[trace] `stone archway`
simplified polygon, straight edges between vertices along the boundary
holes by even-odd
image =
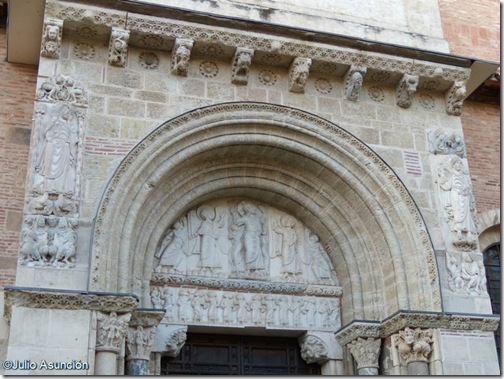
[[[342,325],[356,319],[380,320],[399,310],[418,310],[441,311],[441,304],[437,270],[431,242],[422,218],[408,191],[389,166],[365,144],[338,126],[312,114],[292,108],[268,104],[239,102],[214,105],[189,112],[164,123],[138,144],[124,159],[109,182],[97,211],[92,248],[90,289],[106,291],[133,292],[141,298],[143,307],[149,303],[149,284],[155,265],[154,253],[167,229],[182,215],[199,204],[216,199],[240,197],[269,204],[296,217],[320,237],[335,269],[342,289]]]

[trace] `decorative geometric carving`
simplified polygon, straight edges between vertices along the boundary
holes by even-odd
[[[487,294],[487,287],[485,271],[482,255],[475,252],[470,252],[454,253],[446,252],[446,263],[448,274],[448,283],[451,290],[457,293],[473,295],[480,295]]]
[[[172,74],[183,76],[187,76],[189,64],[190,54],[191,56],[191,50],[193,46],[193,40],[189,39],[185,39],[177,38],[174,45],[172,52],[171,71]]]
[[[63,21],[56,19],[44,19],[44,29],[42,37],[41,48],[41,57],[53,58],[57,59],[60,57],[61,43],[62,39]]]
[[[406,327],[405,329],[399,332],[396,342],[396,346],[402,359],[407,363],[414,362],[428,362],[428,357],[432,350],[431,344],[432,344],[432,329],[423,330],[419,328],[413,329]]]
[[[299,344],[301,349],[301,357],[309,364],[313,363],[317,363],[321,364],[329,360],[329,355],[327,346],[321,338],[308,334],[299,340]]]
[[[238,47],[233,58],[232,65],[232,71],[231,82],[234,84],[242,84],[246,85],[248,82],[248,78],[250,67],[254,53],[254,50],[245,48]]]
[[[335,335],[338,342],[343,346],[358,338],[375,338],[380,337],[380,328],[381,326],[379,322],[353,322],[344,328],[339,330]]]
[[[119,353],[121,349],[123,341],[128,331],[128,323],[131,317],[131,313],[127,313],[120,316],[114,311],[107,314],[97,311],[97,328],[96,351],[109,351]]]
[[[312,61],[310,58],[296,57],[292,62],[289,68],[289,78],[288,84],[290,92],[300,93],[304,93],[304,88],[308,79],[309,71]]]
[[[374,101],[379,102],[383,102],[385,98],[385,96],[384,92],[381,88],[376,86],[371,86],[373,87],[369,87],[368,92],[369,97]]]
[[[357,369],[364,368],[371,368],[369,367],[378,368],[379,366],[378,359],[380,352],[381,343],[381,339],[377,338],[373,338],[369,337],[365,339],[360,337],[348,344],[348,347],[352,355],[357,363]]]
[[[345,75],[344,80],[344,94],[346,99],[352,101],[358,101],[363,82],[363,80],[368,68],[355,65],[351,65]]]
[[[327,94],[331,92],[333,88],[333,87],[330,81],[326,79],[322,78],[318,78],[320,79],[315,80],[315,87],[318,92],[323,94]]]
[[[50,78],[46,81],[42,83],[36,94],[36,100],[39,101],[53,103],[58,101],[62,101],[78,107],[88,107],[88,98],[87,93],[82,85],[72,77],[59,74],[59,75]]]
[[[431,153],[438,154],[448,155],[453,154],[458,156],[461,158],[465,157],[465,146],[462,135],[454,131],[448,132],[440,128],[435,130],[428,133],[428,137],[430,150]]]
[[[267,86],[271,86],[275,85],[278,79],[278,75],[273,72],[269,70],[262,70],[259,74],[259,80],[262,84]]]
[[[149,52],[144,52],[140,54],[139,58],[139,62],[141,66],[147,69],[155,69],[158,67],[159,63],[159,59],[156,54]]]
[[[126,63],[127,54],[128,48],[128,44],[130,35],[130,31],[113,27],[111,33],[109,44],[108,60],[109,64],[116,66],[124,67]]]
[[[33,217],[27,216],[23,227],[19,261],[21,265],[25,265],[31,267],[50,266],[60,268],[70,268],[75,267],[76,243],[75,221],[64,217],[59,217],[53,216],[45,217],[40,215]]]
[[[218,65],[213,62],[207,61],[202,61],[199,66],[199,70],[201,75],[207,78],[212,78],[218,75],[219,71]]]
[[[139,325],[135,327],[129,327],[126,342],[128,353],[128,360],[134,359],[149,360],[149,357],[154,339],[156,331],[156,327],[153,326],[145,328]]]
[[[475,206],[472,194],[472,186],[470,177],[464,168],[462,160],[457,156],[451,156],[439,165],[437,172],[437,180],[440,191],[441,204],[444,210],[445,216],[447,221],[450,225],[450,230],[452,233],[452,244],[456,247],[466,250],[470,250],[476,247],[478,233],[474,221]]]
[[[397,105],[403,108],[409,108],[412,102],[411,97],[416,91],[417,86],[419,82],[419,77],[414,75],[404,74],[399,82],[396,87],[396,97]]]
[[[456,81],[445,94],[446,111],[449,115],[460,116],[462,111],[463,102],[466,96],[466,85],[465,81]]]
[[[187,327],[182,327],[175,330],[170,334],[166,340],[166,355],[170,357],[175,357],[179,354],[187,339],[187,333],[186,335]]]
[[[88,43],[84,42],[80,42],[74,45],[74,52],[75,56],[81,59],[85,60],[89,60],[93,58],[95,54],[95,48],[91,45]]]
[[[432,96],[428,94],[422,93],[419,97],[419,102],[422,107],[427,110],[433,110],[435,107],[435,100]]]
[[[159,293],[164,301],[157,303],[156,308],[161,309],[166,309],[165,320],[169,323],[199,325],[224,325],[231,326],[235,325],[284,328],[299,330],[299,329],[324,330],[333,331],[338,329],[340,322],[339,300],[331,298],[319,298],[311,296],[300,296],[233,292],[229,291],[167,287],[162,288],[154,287],[151,291],[151,300],[158,299]]]

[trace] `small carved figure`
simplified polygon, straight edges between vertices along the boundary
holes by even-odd
[[[223,310],[222,311],[222,319],[225,324],[228,324],[233,321],[232,315],[233,309],[233,294],[226,291],[223,295],[218,307]]]
[[[460,116],[462,111],[463,103],[466,96],[466,86],[464,81],[458,81],[453,83],[449,90],[445,93],[446,107],[446,112],[451,115]]]
[[[191,322],[192,318],[191,309],[191,301],[192,297],[190,292],[186,289],[182,289],[179,291],[179,295],[178,299],[177,304],[179,307],[179,321],[183,323]]]
[[[214,323],[218,322],[219,319],[218,314],[218,301],[216,292],[212,291],[209,291],[207,296],[208,316],[208,321]]]
[[[276,296],[268,295],[265,297],[266,309],[266,324],[269,325],[276,325],[277,323],[278,303],[278,299]]]
[[[42,36],[42,45],[41,54],[43,57],[54,58],[59,58],[60,53],[61,41],[61,33],[62,21],[58,20],[50,20],[46,22],[46,23],[43,35]]]
[[[239,293],[235,295],[235,299],[233,305],[233,309],[235,312],[236,317],[235,320],[240,324],[246,324],[248,321],[248,316],[250,311],[250,307],[246,301],[245,296],[241,293]]]
[[[159,264],[156,269],[156,272],[179,273],[183,273],[184,269],[183,266],[185,262],[184,259],[184,248],[187,231],[185,227],[185,219],[181,218],[174,223],[173,227],[165,238],[160,248],[156,254],[156,258],[161,258]]]
[[[203,274],[212,274],[217,269],[223,268],[220,261],[220,249],[218,245],[218,241],[223,225],[221,216],[217,217],[215,209],[211,207],[203,205],[198,209],[197,213],[200,220],[202,220],[199,228],[196,233],[200,238],[200,245],[199,249],[200,259],[198,265]]]
[[[76,241],[75,234],[71,227],[65,218],[61,217],[58,222],[58,226],[54,232],[53,245],[55,249],[55,255],[52,256],[50,263],[54,264],[57,262],[59,262],[65,266],[68,267],[75,263],[76,249]]]
[[[307,243],[308,264],[311,269],[314,276],[316,280],[323,283],[332,282],[331,268],[331,264],[327,255],[327,254],[322,246],[319,241],[319,237],[315,233],[310,232]]]
[[[129,31],[112,28],[109,46],[109,63],[112,65],[121,66],[125,66],[126,61],[128,44],[129,38]]]
[[[417,86],[419,82],[419,77],[414,75],[404,74],[398,84],[396,88],[396,93],[397,105],[403,108],[409,108],[412,102],[411,97],[416,92]]]
[[[295,57],[290,67],[289,72],[289,91],[293,92],[300,93],[304,92],[304,88],[308,79],[309,71],[312,62],[310,58]]]
[[[461,271],[456,257],[451,255],[447,253],[446,255],[448,260],[447,264],[447,268],[450,275],[449,282],[455,288],[451,288],[456,291],[462,289],[464,286],[464,281],[462,278]]]
[[[153,307],[153,308],[158,309],[163,309],[163,302],[161,298],[161,293],[158,287],[155,287],[151,292],[150,296]]]
[[[465,282],[465,287],[468,293],[478,293],[478,288],[480,281],[480,269],[477,263],[473,259],[469,253],[465,252],[462,255],[461,270],[460,268],[461,273],[461,277]]]
[[[281,296],[278,300],[278,308],[279,322],[281,326],[286,327],[288,326],[289,322],[289,305],[288,298],[285,296]]]
[[[175,43],[174,50],[172,57],[172,66],[171,70],[173,74],[187,76],[188,69],[190,56],[193,43],[191,40],[187,40],[177,39]]]
[[[302,269],[301,267],[297,244],[297,233],[295,228],[296,222],[294,218],[290,216],[282,216],[280,219],[280,224],[277,223],[273,224],[273,230],[282,236],[281,251],[276,252],[276,256],[280,256],[282,261],[282,271],[285,278],[296,279],[297,276],[302,274]]]
[[[300,326],[302,325],[302,320],[300,316],[300,301],[299,297],[292,297],[291,299],[291,303],[289,307],[289,311],[291,314],[291,325]]]
[[[205,311],[208,307],[206,306],[208,305],[205,301],[205,297],[203,293],[199,290],[197,293],[193,295],[191,302],[191,304],[193,312],[193,321],[196,322],[204,322],[205,320]]]
[[[254,51],[250,49],[237,48],[233,61],[232,74],[232,83],[237,84],[247,84],[249,71]]]
[[[345,88],[344,90],[346,99],[353,101],[358,101],[360,93],[363,83],[363,78],[367,71],[367,68],[358,66],[352,65],[347,72],[345,76]]]
[[[254,326],[262,325],[264,322],[263,315],[265,311],[265,307],[263,305],[263,300],[261,295],[257,294],[256,294],[252,296],[252,301],[250,306],[251,310],[251,314],[252,322]]]
[[[117,313],[113,311],[108,316],[100,312],[97,313],[98,328],[97,329],[97,348],[105,348],[119,351],[122,341],[126,334],[129,321],[131,317],[129,313],[118,317]]]

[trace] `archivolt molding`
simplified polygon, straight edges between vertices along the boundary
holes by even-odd
[[[500,243],[501,239],[500,226],[500,209],[494,209],[481,213],[477,214],[477,224],[479,232],[479,243],[481,251],[483,252],[489,247],[496,243]]]
[[[148,282],[153,270],[151,257],[168,227],[188,209],[213,198],[255,196],[257,201],[265,196],[272,196],[281,208],[294,214],[307,225],[314,225],[333,262],[336,256],[343,256],[339,270],[348,270],[342,282],[343,292],[348,289],[350,308],[363,312],[363,301],[360,281],[366,276],[366,286],[371,285],[377,294],[382,286],[372,276],[377,267],[386,267],[391,259],[397,284],[394,290],[399,292],[382,301],[390,301],[390,309],[410,308],[409,298],[421,309],[440,309],[440,296],[433,250],[424,222],[410,194],[389,166],[362,142],[339,127],[314,115],[296,109],[268,104],[239,102],[222,104],[199,109],[177,117],[165,123],[140,142],[125,158],[114,173],[100,204],[95,223],[90,284],[92,288],[131,289],[132,281]],[[251,145],[260,149],[265,160],[258,162],[240,157],[227,158]],[[356,264],[354,243],[366,252],[367,264]],[[155,218],[149,217],[159,213],[159,204],[172,204],[170,208]],[[379,317],[380,299],[374,298],[374,317]],[[148,285],[143,284],[141,297],[149,298]],[[336,182],[348,191],[341,195],[334,187]],[[294,158],[303,160],[302,170],[293,164]],[[218,151],[210,162],[209,151]],[[136,239],[130,234],[143,230]],[[373,239],[365,235],[375,229]],[[408,291],[416,291],[418,295],[408,295]],[[316,177],[312,172],[324,170]],[[117,225],[111,232],[109,225]],[[109,269],[111,276],[103,275]],[[129,235],[128,240],[120,235]]]

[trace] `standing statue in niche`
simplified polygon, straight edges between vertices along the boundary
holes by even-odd
[[[451,231],[455,234],[455,239],[453,243],[456,246],[465,246],[474,247],[476,244],[477,231],[473,220],[474,202],[472,195],[470,178],[463,168],[462,160],[459,157],[455,156],[449,160],[448,165],[442,165],[438,171],[438,182],[442,192],[441,194],[443,205],[447,212],[448,218],[451,223]]]
[[[163,241],[161,247],[155,255],[156,258],[161,258],[160,262],[156,269],[156,272],[162,272],[180,274],[184,272],[184,247],[187,234],[187,231],[185,227],[185,218],[183,217],[174,223],[173,227]]]
[[[276,256],[280,256],[282,261],[282,270],[283,274],[286,279],[292,279],[296,280],[298,276],[302,274],[300,258],[297,245],[298,239],[297,240],[296,222],[294,218],[290,216],[282,216],[280,219],[280,223],[273,223],[273,230],[282,236],[281,250],[276,252]]]
[[[241,201],[237,206],[230,209],[232,221],[230,226],[229,235],[232,242],[230,253],[230,261],[232,269],[235,273],[246,273],[255,276],[259,276],[269,269],[269,254],[267,250],[267,239],[263,212],[259,208],[249,201]]]
[[[42,150],[36,161],[35,170],[38,174],[44,177],[44,191],[52,193],[56,193],[73,194],[74,190],[76,171],[78,136],[78,127],[69,105],[64,104],[61,107],[56,118],[43,135]]]

